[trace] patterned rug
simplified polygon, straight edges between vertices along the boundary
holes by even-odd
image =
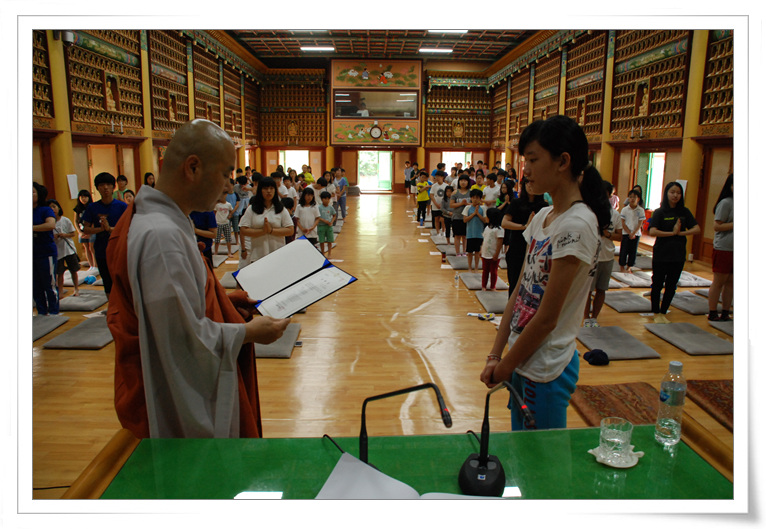
[[[714,418],[729,430],[733,432],[733,380],[687,380],[687,396]]]
[[[571,398],[570,403],[589,426],[599,426],[602,418],[609,417],[622,417],[634,424],[654,424],[656,420],[659,397],[657,390],[645,382],[634,382],[636,383],[601,385],[595,386],[579,385]]]

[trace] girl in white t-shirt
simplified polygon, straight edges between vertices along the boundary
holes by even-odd
[[[488,222],[482,234],[483,240],[481,248],[482,268],[482,291],[486,291],[487,282],[490,281],[490,290],[495,291],[497,282],[499,263],[499,258],[503,245],[504,230],[501,226],[503,215],[501,211],[497,208],[492,207],[487,210],[487,216]]]
[[[244,239],[244,244],[240,251],[240,258],[239,269],[263,257],[285,245],[285,238],[294,233],[294,226],[289,212],[278,197],[276,183],[272,178],[267,177],[260,180],[257,190],[250,205],[240,219],[240,231]]]
[[[300,198],[300,202],[295,213],[298,231],[297,236],[304,235],[312,244],[316,245],[318,241],[317,226],[319,222],[320,214],[315,198],[315,193],[312,186],[308,186],[303,191]]]
[[[515,289],[508,301],[496,338],[480,378],[489,387],[508,379],[523,398],[524,403],[534,416],[535,426],[523,421],[519,408],[513,401],[509,402],[513,430],[566,428],[566,410],[578,378],[579,362],[575,341],[595,268],[600,241],[599,230],[610,223],[610,209],[599,173],[588,163],[588,140],[581,128],[569,117],[558,115],[531,124],[521,133],[518,151],[525,157],[524,172],[531,193],[551,195],[553,205],[542,209],[532,220],[523,234],[528,244],[524,267]],[[506,342],[510,347],[504,356]]]

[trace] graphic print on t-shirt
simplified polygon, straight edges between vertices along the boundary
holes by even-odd
[[[533,239],[528,246],[526,258],[526,263],[519,287],[519,292],[513,310],[511,325],[511,331],[520,334],[539,308],[549,277],[552,259],[552,245],[549,237],[539,241]]]

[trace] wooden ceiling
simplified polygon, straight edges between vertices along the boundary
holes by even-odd
[[[469,30],[465,33],[430,32],[425,30],[234,30],[226,32],[256,58],[269,67],[323,67],[332,59],[364,58],[413,59],[431,59],[443,61],[461,61],[478,62],[490,66],[537,32],[526,30]],[[336,51],[328,52],[303,51],[301,46],[331,46]],[[420,48],[452,49],[452,53],[419,53]]]

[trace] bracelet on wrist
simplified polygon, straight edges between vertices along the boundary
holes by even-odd
[[[498,355],[494,354],[490,354],[487,356],[487,360],[495,360],[500,361],[501,359],[502,358]]]

